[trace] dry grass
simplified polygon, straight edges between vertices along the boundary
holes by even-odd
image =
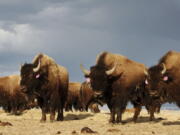
[[[65,121],[61,122],[55,122],[53,123],[49,122],[49,117],[47,123],[40,123],[40,118],[41,114],[40,110],[36,109],[31,110],[26,112],[20,116],[16,116],[10,115],[0,111],[0,121],[5,122],[11,123],[13,126],[0,126],[0,135],[58,135],[56,134],[65,135],[82,135],[86,133],[81,133],[81,128],[87,127],[96,133],[92,133],[90,134],[109,135],[149,135],[153,134],[160,135],[180,135],[180,128],[179,111],[161,111],[161,113],[155,116],[158,118],[161,117],[166,119],[164,120],[160,119],[155,122],[149,122],[148,119],[149,117],[146,111],[144,109],[141,113],[141,116],[136,123],[131,122],[133,111],[131,110],[126,111],[123,116],[123,120],[128,122],[125,124],[109,124],[108,121],[109,117],[109,113],[103,112],[98,114],[94,114],[87,112],[73,112],[65,113]]]

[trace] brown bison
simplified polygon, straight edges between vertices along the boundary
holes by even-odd
[[[25,92],[26,92],[28,96],[35,95],[36,95],[37,100],[40,107],[42,111],[42,116],[41,121],[46,121],[46,113],[50,111],[50,121],[54,121],[55,117],[55,112],[58,111],[57,120],[63,120],[63,110],[67,96],[68,84],[69,82],[67,69],[63,67],[57,64],[56,64],[54,60],[48,56],[44,54],[38,54],[34,59],[32,63],[33,64],[27,64],[25,63],[21,68],[21,81],[20,83],[22,87],[26,88]]]
[[[81,112],[82,108],[82,104],[80,98],[80,93],[81,83],[77,82],[70,82],[69,84],[68,91],[68,95],[67,100],[65,104],[65,110],[68,111],[72,111],[73,107],[75,110],[80,110]]]
[[[179,79],[180,73],[180,68],[179,70],[180,64],[180,53],[178,52],[173,51],[169,51],[160,59],[158,64],[149,68],[146,81],[148,82],[144,88],[145,88],[145,90],[149,92],[152,97],[156,99],[159,103],[172,102],[176,103],[180,108],[180,77]]]
[[[26,96],[22,91],[21,93],[20,82],[20,76],[18,75],[12,75],[10,76],[0,77],[0,106],[7,112],[11,112],[13,114],[18,114],[25,109],[28,103],[28,100]]]
[[[81,86],[80,93],[81,100],[82,104],[84,110],[85,109],[87,110],[88,108],[92,111],[90,112],[99,113],[100,111],[97,103],[94,102],[94,103],[90,101],[93,101],[95,97],[94,96],[95,94],[93,93],[95,93],[92,88],[90,83],[88,82],[83,82]]]
[[[118,122],[116,123],[122,122],[122,114],[126,108],[128,101],[132,102],[135,108],[135,113],[133,119],[135,122],[141,110],[141,105],[144,105],[145,97],[149,95],[145,93],[141,93],[141,89],[139,89],[138,85],[144,80],[146,76],[144,72],[145,71],[147,71],[147,68],[142,64],[130,60],[124,56],[107,52],[103,52],[98,56],[96,61],[96,65],[91,67],[89,71],[85,69],[81,66],[81,70],[84,72],[85,76],[90,78],[91,85],[93,89],[94,90],[105,98],[105,102],[106,102],[111,113],[110,122]],[[150,101],[152,101],[150,99],[147,105],[152,105]],[[115,120],[115,118],[116,114],[117,116]]]
[[[90,101],[91,99],[92,101],[94,91],[91,89],[90,84],[85,82],[81,84],[82,83],[76,82],[70,82],[69,84],[68,93],[68,97],[66,102],[65,109],[67,111],[72,111],[72,107],[73,108],[77,111],[77,110],[82,111],[88,110],[88,106],[90,110],[95,113],[100,112],[100,111],[97,104],[92,104],[94,103],[88,104]]]

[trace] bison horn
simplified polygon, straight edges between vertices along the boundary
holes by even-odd
[[[41,64],[40,59],[37,66],[38,67],[33,68],[34,73],[35,72],[39,71]]]
[[[20,64],[20,70],[22,68],[23,64]]]
[[[90,71],[84,68],[82,64],[80,64],[80,67],[81,71],[86,75],[84,76],[89,76],[90,75]]]
[[[161,73],[164,74],[166,71],[166,67],[164,63],[162,63],[163,67],[163,69]]]
[[[147,77],[148,75],[148,74],[147,70],[144,70],[144,73]]]
[[[116,68],[117,63],[116,65],[115,63],[114,67],[109,70],[106,71],[107,76],[108,75],[112,75]]]

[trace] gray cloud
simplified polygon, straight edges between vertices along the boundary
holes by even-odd
[[[167,1],[169,0],[150,0],[140,0],[136,1],[130,0],[111,0],[60,0],[33,0],[29,1],[19,0],[13,0],[13,2],[9,0],[0,1],[0,72],[5,74],[18,72],[19,68],[19,64],[26,61],[31,62],[32,58],[39,52],[43,52],[46,53],[52,57],[59,63],[67,67],[70,73],[71,80],[76,81],[83,81],[83,76],[79,69],[79,64],[83,63],[87,68],[95,63],[95,58],[98,53],[105,50],[125,55],[134,60],[144,63],[149,66],[154,65],[162,55],[169,50],[175,50],[180,51],[179,42],[180,44],[180,2],[177,0]]]

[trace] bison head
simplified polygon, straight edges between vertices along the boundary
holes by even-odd
[[[165,98],[167,96],[166,93],[166,88],[169,82],[170,83],[172,80],[172,78],[170,77],[165,65],[165,64],[161,63],[163,64],[159,64],[150,68],[149,68],[147,76],[145,82],[144,81],[145,86],[144,86],[147,91],[148,89],[148,94],[149,92],[150,96],[155,97],[161,97]],[[163,100],[165,100],[164,98]]]
[[[115,72],[116,66],[116,65],[111,68],[112,69],[107,69],[106,67],[102,66],[98,66],[98,65],[91,67],[90,71],[87,70],[83,68],[82,64],[80,67],[86,78],[90,78],[87,80],[89,80],[91,85],[93,89],[93,90],[98,91],[104,91],[109,87],[110,83],[110,80],[111,82],[114,78],[118,77],[113,74]]]
[[[22,64],[20,71],[21,77],[20,85],[25,88],[26,88],[24,92],[31,94],[34,94],[32,93],[39,91],[37,90],[41,89],[42,84],[45,83],[47,76],[48,73],[47,72],[46,68],[41,68],[41,64],[39,60],[39,63],[35,64],[26,64],[26,62],[23,66]]]

